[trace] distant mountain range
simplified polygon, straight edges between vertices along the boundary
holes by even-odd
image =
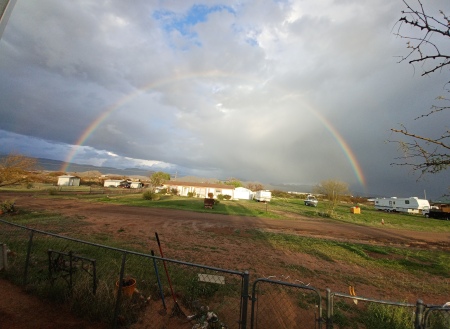
[[[71,173],[75,174],[78,173],[90,171],[97,171],[105,175],[110,174],[114,175],[129,176],[144,176],[148,177],[155,172],[150,170],[137,168],[129,168],[121,169],[109,167],[101,167],[90,165],[78,164],[74,163],[70,163],[69,168]],[[42,170],[53,171],[61,171],[61,168],[64,166],[65,162],[61,161],[42,158],[37,158],[37,165],[38,169]]]
[[[139,168],[129,168],[121,169],[110,167],[102,167],[84,164],[70,163],[69,168],[70,171],[66,174],[73,174],[82,173],[90,171],[97,171],[104,175],[135,176],[140,176],[149,177],[156,171],[152,170]],[[292,184],[262,183],[265,188],[271,190],[276,190],[296,192],[309,193],[313,190],[313,185]],[[66,163],[62,161],[42,158],[37,158],[37,170],[54,171],[56,172],[61,170]],[[178,177],[173,177],[170,179],[175,180],[193,182],[208,182],[213,183],[221,180],[217,178],[205,178],[190,176],[184,176],[178,172]],[[250,182],[242,181],[244,186],[248,183],[256,183],[254,182]],[[0,158],[6,156],[0,154]]]

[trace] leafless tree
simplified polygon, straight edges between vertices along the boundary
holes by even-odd
[[[440,49],[448,51],[450,44],[450,18],[440,9],[438,16],[429,15],[420,0],[416,0],[415,4],[411,6],[412,1],[402,0],[406,7],[402,12],[402,16],[398,22],[395,34],[399,38],[407,40],[408,53],[400,58],[400,62],[407,62],[415,67],[419,65],[422,71],[421,76],[428,76],[437,72],[448,74],[450,70],[450,54],[442,53]],[[402,154],[393,165],[409,166],[415,171],[419,171],[421,176],[428,173],[434,174],[448,169],[450,162],[450,139],[449,120],[445,118],[450,108],[450,81],[448,81],[443,88],[445,95],[437,97],[437,103],[414,120],[426,119],[433,115],[440,115],[445,117],[441,120],[445,125],[441,131],[435,131],[436,135],[423,136],[407,129],[405,125],[401,124],[399,129],[392,128],[391,130],[396,136],[400,135],[401,140],[392,140],[388,142],[397,143]]]
[[[347,183],[336,180],[324,180],[314,187],[313,191],[314,193],[323,195],[328,201],[326,205],[327,210],[329,215],[331,216],[334,214],[334,210],[343,197],[349,194],[349,188]]]
[[[8,155],[0,160],[0,186],[5,186],[14,185],[26,181],[28,176],[29,172],[35,168],[37,161],[35,158],[31,158],[18,154],[12,154],[14,153]]]

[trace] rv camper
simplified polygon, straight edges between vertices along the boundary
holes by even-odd
[[[271,191],[267,190],[260,190],[255,193],[255,200],[259,201],[260,202],[269,202],[271,199]]]
[[[378,198],[374,200],[375,205],[375,209],[379,210],[383,210],[389,212],[398,212],[415,213],[419,213],[423,209],[430,206],[428,200],[420,199],[416,197],[402,198],[392,197],[390,198]]]

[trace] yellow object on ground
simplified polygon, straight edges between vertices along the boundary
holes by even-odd
[[[354,214],[360,214],[361,212],[360,208],[356,206],[355,207],[351,207],[350,212]]]

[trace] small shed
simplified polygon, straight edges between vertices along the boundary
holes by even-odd
[[[254,193],[250,190],[246,188],[242,187],[237,187],[236,189],[235,187],[233,199],[240,200],[252,200],[254,195]]]
[[[63,176],[59,176],[58,179],[57,185],[60,186],[80,186],[80,177],[69,175],[61,175]]]
[[[132,181],[130,185],[130,188],[142,188],[143,186],[142,182],[138,181]]]

